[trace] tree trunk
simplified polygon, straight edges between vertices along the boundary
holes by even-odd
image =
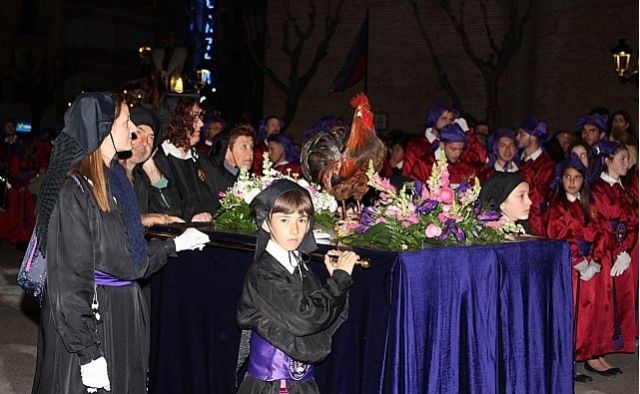
[[[296,114],[299,103],[301,96],[301,92],[297,90],[293,91],[290,91],[287,96],[285,103],[285,112],[282,118],[285,124],[285,128],[292,122]]]
[[[501,126],[501,115],[499,95],[499,83],[500,75],[495,72],[491,72],[484,76],[484,78],[486,93],[487,104],[486,111],[486,121],[495,128]]]

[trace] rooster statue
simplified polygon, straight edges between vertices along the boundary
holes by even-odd
[[[349,102],[355,111],[349,135],[343,127],[335,127],[331,130],[318,133],[305,142],[301,154],[301,164],[305,178],[310,181],[320,184],[329,193],[342,203],[343,211],[343,218],[346,213],[346,201],[352,197],[356,202],[358,210],[360,210],[360,201],[369,189],[367,173],[370,160],[376,172],[381,170],[386,154],[385,144],[376,136],[373,124],[374,117],[368,99],[365,94],[359,93]]]

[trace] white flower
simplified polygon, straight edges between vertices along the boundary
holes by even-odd
[[[248,204],[250,204],[255,197],[260,193],[260,189],[254,188],[256,189],[251,189],[247,191],[246,191],[244,195],[242,195],[243,200]]]
[[[310,183],[308,182],[303,178],[299,178],[297,181],[298,184],[306,189],[310,189],[311,187]]]
[[[312,196],[313,204],[316,211],[320,211],[324,210],[333,213],[337,211],[338,205],[337,201],[333,196],[326,193],[316,193],[315,196]]]

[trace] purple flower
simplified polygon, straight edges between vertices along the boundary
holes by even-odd
[[[479,220],[487,222],[491,221],[495,221],[501,218],[501,213],[497,211],[493,210],[489,210],[487,211],[478,213],[476,217]]]
[[[413,185],[415,193],[416,196],[420,196],[422,195],[423,185],[421,181],[416,180]]]
[[[457,189],[456,189],[458,193],[464,193],[470,189],[470,185],[467,181],[463,181],[458,185]]]
[[[355,230],[357,234],[362,234],[368,230],[369,228],[377,223],[375,216],[375,209],[371,207],[365,207],[359,219],[358,226]]]
[[[437,206],[438,205],[438,201],[429,199],[426,199],[416,210],[417,213],[425,215],[429,213],[434,210]]]
[[[460,243],[464,243],[466,239],[466,236],[463,230],[458,227],[454,219],[448,219],[445,223],[445,229],[441,235],[439,240],[446,240],[452,233],[456,239]]]

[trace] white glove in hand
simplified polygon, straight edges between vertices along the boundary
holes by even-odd
[[[469,130],[469,128],[465,119],[461,117],[455,119],[454,122],[455,123],[459,125],[465,133]]]
[[[618,255],[610,273],[611,276],[619,276],[630,267],[631,260],[630,256],[625,250]]]
[[[103,389],[107,391],[111,391],[110,383],[108,375],[106,358],[101,357],[88,363],[80,366],[82,382],[87,388],[88,392],[95,392],[99,389]]]
[[[187,250],[193,250],[197,249],[202,250],[204,247],[210,240],[208,235],[194,228],[188,228],[179,236],[174,239],[176,247],[176,252]]]
[[[583,261],[573,266],[580,274],[580,280],[588,281],[594,277],[596,273],[600,272],[600,264],[595,263],[595,262],[584,259]]]

